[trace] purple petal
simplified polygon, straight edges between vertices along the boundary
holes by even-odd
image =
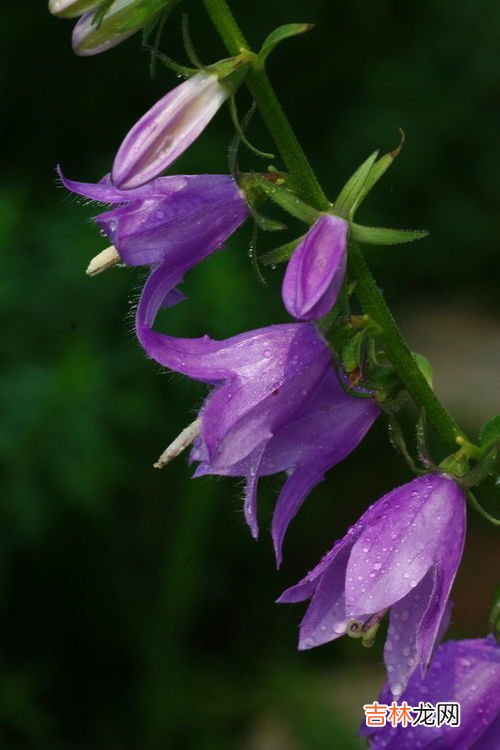
[[[221,246],[248,216],[248,207],[240,190],[232,178],[225,175],[202,175],[185,177],[183,186],[159,196],[157,187],[153,196],[140,202],[99,216],[96,220],[117,248],[123,261],[130,265],[155,264],[167,259],[171,262],[177,256],[204,257]],[[156,182],[167,181],[171,178],[159,178]]]
[[[436,583],[436,568],[431,568],[418,585],[399,602],[391,608],[390,621],[384,649],[384,658],[388,675],[388,682],[395,697],[399,697],[406,687],[409,678],[420,662],[420,654],[417,645],[417,639],[423,618],[428,610],[432,605],[432,597]]]
[[[115,159],[112,174],[113,183],[122,189],[136,188],[154,178],[174,162],[193,141],[197,138],[228,96],[228,90],[220,84],[217,75],[200,72],[175,88],[158,101],[133,127],[122,142]]]
[[[421,700],[433,704],[439,703],[458,702],[461,706],[461,722],[459,727],[442,726],[436,727],[393,728],[373,729],[362,726],[361,734],[370,736],[370,747],[379,750],[387,748],[391,750],[412,750],[416,747],[431,750],[492,750],[498,748],[498,735],[493,733],[498,730],[500,706],[500,648],[492,637],[484,639],[449,641],[438,648],[426,677],[422,678],[417,670],[412,674],[406,690],[399,700],[406,700],[410,706],[417,706]],[[380,701],[386,703],[391,700],[386,686],[380,695]]]
[[[317,220],[296,249],[287,267],[284,278],[282,293],[284,303],[287,310],[294,318],[305,320],[313,320],[321,318],[331,310],[335,303],[345,276],[347,238],[349,225],[344,219],[325,213]]]
[[[353,544],[361,531],[361,527],[357,528],[353,526],[342,539],[337,541],[332,548],[321,560],[316,567],[309,572],[299,583],[289,588],[283,592],[276,603],[294,603],[303,601],[311,597],[313,593],[322,577],[340,554],[345,550],[349,552],[352,548]],[[344,567],[344,579],[345,577],[345,565]]]
[[[292,471],[280,493],[272,519],[272,536],[277,566],[279,568],[282,561],[282,546],[285,534],[290,522],[298,512],[304,501],[315,486],[325,478],[323,468],[301,467]]]
[[[91,56],[99,54],[108,50],[116,46],[128,38],[139,30],[140,26],[134,26],[125,31],[102,33],[106,31],[94,23],[95,13],[89,12],[81,17],[73,29],[72,38],[72,46],[75,53],[80,56]]]
[[[346,566],[352,548],[351,541],[349,541],[340,549],[320,579],[300,628],[299,650],[306,650],[334,640],[345,634],[348,621],[345,608],[345,592]]]
[[[463,490],[446,475],[426,475],[390,492],[371,507],[360,520],[367,526],[354,548],[348,566],[348,576],[352,583],[348,583],[346,596],[349,615],[355,617],[362,612],[375,612],[387,608],[404,597],[409,591],[417,586],[434,562],[441,559],[443,550],[449,543],[450,535],[456,533],[462,539],[465,498]],[[457,563],[454,555],[449,570]]]
[[[259,475],[259,468],[261,459],[265,449],[265,444],[261,448],[254,465],[252,467],[248,476],[245,489],[244,508],[244,513],[245,519],[251,531],[253,538],[257,540],[259,531],[257,517],[257,490]]]

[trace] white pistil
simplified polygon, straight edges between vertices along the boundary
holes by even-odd
[[[112,244],[93,258],[90,262],[86,271],[86,274],[90,276],[94,276],[114,266],[121,260],[117,250]]]
[[[199,435],[201,427],[201,420],[197,419],[182,431],[166,449],[161,455],[157,462],[154,464],[154,468],[161,469],[171,461],[182,453],[196,438]]]

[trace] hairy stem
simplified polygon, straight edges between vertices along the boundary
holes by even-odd
[[[390,360],[408,391],[417,404],[424,408],[428,420],[444,442],[452,448],[457,448],[457,437],[460,443],[469,444],[467,438],[432,390],[413,357],[369,269],[359,246],[351,244],[349,254],[349,264],[352,275],[357,281],[356,294],[364,310],[380,328],[379,338]],[[284,162],[300,191],[301,196],[319,210],[326,210],[331,206],[318,181],[262,66],[254,64],[247,78],[247,84],[257,104],[265,122]],[[230,9],[226,0],[203,0],[204,5],[216,29],[230,54],[235,55],[250,48]]]

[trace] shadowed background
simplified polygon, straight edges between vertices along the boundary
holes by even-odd
[[[0,287],[4,359],[0,386],[2,472],[0,570],[0,745],[7,750],[164,750],[326,750],[364,746],[353,734],[362,716],[362,703],[375,698],[383,679],[381,641],[368,653],[357,642],[345,640],[302,655],[296,652],[297,627],[304,607],[278,607],[272,603],[283,589],[300,578],[371,501],[411,476],[388,444],[382,419],[361,447],[315,490],[290,529],[282,572],[276,573],[267,529],[280,478],[263,480],[260,495],[262,539],[255,545],[243,523],[238,482],[213,478],[193,481],[184,456],[160,473],[152,469],[154,459],[195,413],[206,391],[182,377],[164,374],[143,356],[133,337],[132,311],[144,276],[140,270],[113,270],[93,280],[83,274],[89,259],[107,244],[89,220],[96,208],[81,205],[56,186],[54,168],[59,162],[71,178],[95,181],[111,168],[113,154],[130,125],[177,80],[161,65],[152,81],[139,35],[96,59],[76,59],[70,48],[71,23],[52,18],[41,1],[28,9],[12,2],[2,7],[0,79],[3,135],[0,183],[0,235],[3,260]],[[431,229],[429,240],[404,247],[367,249],[367,256],[414,349],[434,360],[436,389],[473,437],[485,419],[499,411],[500,336],[498,207],[500,202],[499,16],[497,2],[356,0],[348,4],[323,0],[234,0],[232,6],[255,48],[276,25],[292,21],[316,22],[315,31],[283,44],[270,59],[270,74],[328,194],[333,197],[356,166],[375,148],[394,149],[402,126],[407,134],[404,152],[358,215],[362,223]],[[247,255],[251,227],[246,226],[226,247],[190,274],[186,287],[190,299],[163,318],[171,333],[222,337],[287,318],[278,300],[281,270],[266,271],[269,287],[260,286]],[[452,637],[482,636],[499,558],[495,531],[474,516],[456,589]],[[174,168],[180,172],[225,171],[232,125],[225,110]],[[225,54],[198,1],[185,3],[202,60],[212,62]],[[184,61],[178,13],[166,27],[161,48]],[[249,136],[267,151],[271,145],[256,118]],[[264,168],[252,155],[241,153],[241,168]],[[260,235],[260,252],[284,240]]]

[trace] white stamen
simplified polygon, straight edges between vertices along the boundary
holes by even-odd
[[[161,469],[171,461],[182,453],[195,439],[199,435],[201,427],[201,420],[197,419],[182,431],[166,449],[161,455],[157,462],[154,464],[154,468]]]
[[[121,260],[117,250],[113,245],[111,245],[97,255],[91,260],[85,274],[90,276],[94,276],[114,266]]]

